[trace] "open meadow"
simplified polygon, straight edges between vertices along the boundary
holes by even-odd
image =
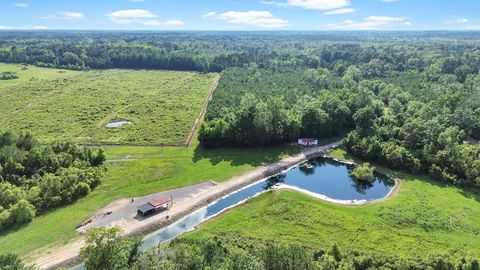
[[[256,242],[275,241],[290,244],[298,244],[312,249],[327,248],[337,243],[342,250],[355,250],[392,255],[413,259],[438,254],[480,257],[480,225],[478,221],[480,214],[480,195],[460,188],[439,184],[426,178],[404,173],[392,171],[381,168],[381,170],[402,179],[399,193],[384,201],[364,206],[341,206],[319,200],[297,192],[284,190],[268,192],[250,200],[245,204],[230,210],[226,213],[200,226],[198,230],[183,237],[199,239],[210,236]],[[338,149],[333,154],[344,159],[345,153]]]
[[[13,71],[20,75],[18,79],[0,81],[0,124],[2,129],[18,132],[29,131],[43,141],[68,140],[84,144],[124,144],[147,145],[184,145],[187,141],[196,121],[199,117],[218,75],[213,73],[205,74],[194,72],[128,70],[82,71],[69,71],[32,67],[23,70],[21,65],[0,64],[0,71]],[[130,124],[115,128],[106,128],[107,123],[127,120]]]

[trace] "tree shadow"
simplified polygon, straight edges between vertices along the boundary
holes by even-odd
[[[283,146],[264,148],[225,148],[211,149],[198,145],[194,150],[194,154],[191,160],[195,163],[204,160],[206,160],[214,165],[224,162],[228,162],[233,166],[249,165],[254,166],[259,166],[276,162],[285,156],[297,154],[301,152],[301,148],[299,147],[287,145]]]

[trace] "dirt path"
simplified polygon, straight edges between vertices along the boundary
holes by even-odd
[[[199,127],[206,113],[207,108],[209,103],[213,97],[213,96],[218,85],[219,79],[220,79],[220,75],[218,75],[215,79],[213,83],[212,88],[208,96],[205,101],[203,108],[199,116],[196,121],[194,126],[191,131],[185,145],[186,147],[190,147],[192,144],[193,139],[195,138],[198,132]]]
[[[174,206],[168,211],[155,215],[145,219],[133,219],[135,208],[127,209],[124,204],[129,201],[124,199],[109,205],[115,210],[126,209],[124,213],[118,216],[119,219],[112,218],[111,224],[106,220],[104,225],[101,221],[98,226],[117,225],[121,227],[125,235],[144,235],[161,228],[210,203],[232,192],[264,178],[280,172],[311,158],[325,153],[330,149],[337,146],[340,142],[336,142],[324,146],[314,147],[305,149],[302,153],[292,156],[287,157],[279,161],[269,165],[260,167],[252,171],[233,178],[225,182],[218,184],[212,183],[204,184],[199,188],[197,193],[190,193],[181,199],[174,202]],[[30,257],[33,264],[41,269],[54,269],[61,266],[70,266],[80,262],[79,254],[81,249],[85,244],[82,238],[65,246],[54,249],[45,250],[34,257]],[[145,200],[146,196],[138,199]]]

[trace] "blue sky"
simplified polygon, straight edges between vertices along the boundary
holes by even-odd
[[[77,29],[128,30],[437,30],[441,29],[456,30],[480,30],[480,0],[240,0],[85,0],[0,0],[0,30],[33,29]]]

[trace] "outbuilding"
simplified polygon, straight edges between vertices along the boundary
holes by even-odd
[[[162,210],[162,211],[165,210],[169,209],[172,205],[173,200],[170,198],[165,197],[161,197],[161,198],[154,199],[149,201],[145,204],[141,205],[137,207],[137,213],[142,216],[146,216]]]
[[[305,147],[317,146],[318,144],[318,139],[316,138],[302,138],[298,139],[298,144]]]

